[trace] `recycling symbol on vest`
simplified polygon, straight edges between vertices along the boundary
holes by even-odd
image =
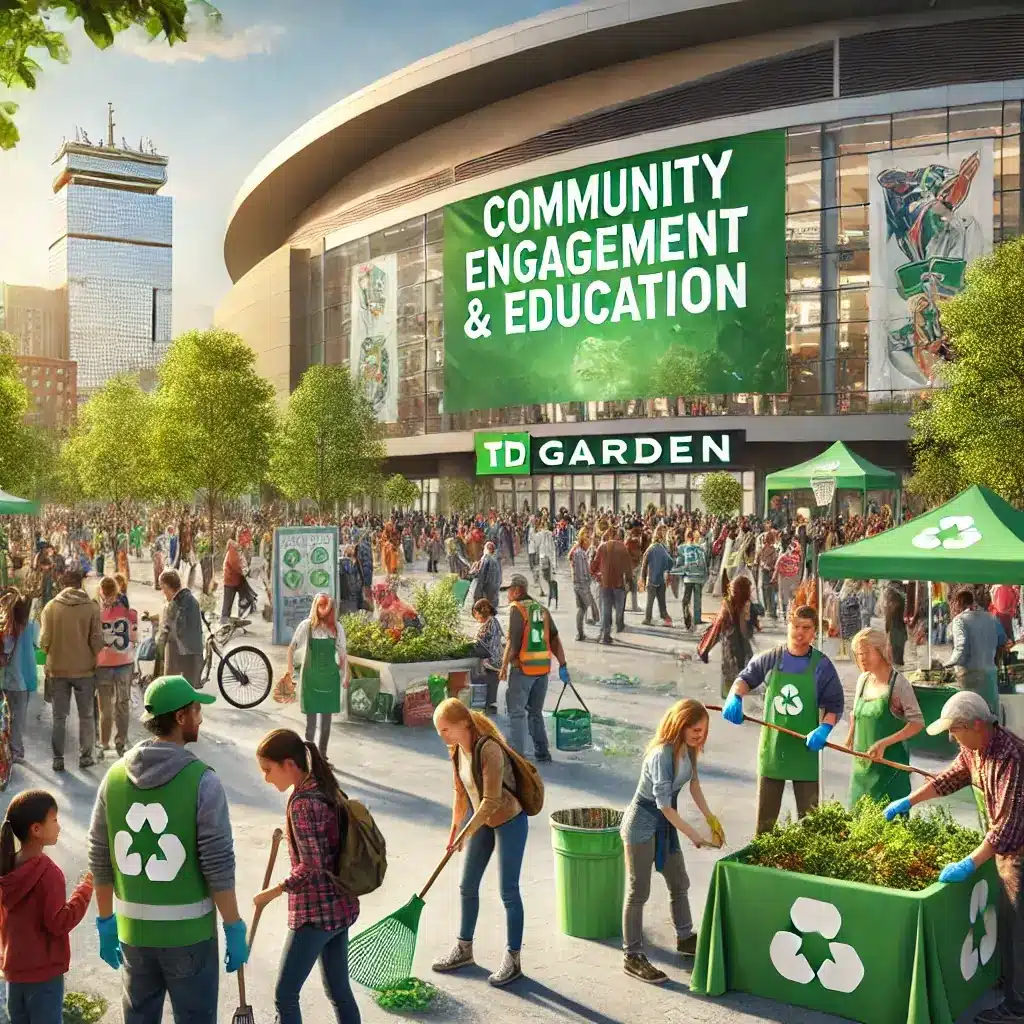
[[[973,888],[969,906],[969,915],[970,927],[962,945],[960,957],[960,969],[965,980],[970,981],[981,966],[987,964],[992,957],[997,943],[997,912],[995,906],[988,906],[988,882],[980,879]],[[974,927],[980,916],[983,923],[985,933],[979,944],[975,945]]]
[[[793,683],[784,684],[774,699],[773,706],[776,714],[787,717],[800,715],[804,708],[803,702],[797,687]]]
[[[121,830],[116,833],[114,839],[114,856],[116,864],[121,874],[132,877],[139,876],[144,870],[148,880],[155,882],[171,882],[177,877],[187,858],[185,847],[176,835],[166,832],[168,817],[165,808],[159,803],[145,804],[137,802],[132,804],[124,819],[129,831]],[[135,834],[141,832],[147,820],[153,833],[160,837],[157,842],[164,859],[158,858],[155,854],[149,857],[143,866],[141,853],[131,851]]]
[[[832,941],[838,934],[842,926],[842,919],[838,908],[830,903],[800,896],[793,903],[790,912],[792,922],[797,931],[781,930],[776,932],[770,944],[770,957],[772,965],[783,978],[802,985],[810,984],[816,977],[823,987],[831,991],[847,994],[855,991],[864,978],[865,970],[860,956],[850,944]],[[821,934],[829,943],[831,958],[823,962],[816,972],[801,950],[804,934]]]
[[[941,547],[946,550],[960,550],[970,547],[982,539],[982,535],[972,516],[948,516],[939,520],[938,526],[926,527],[912,539],[912,544],[916,547],[927,550],[935,549]]]

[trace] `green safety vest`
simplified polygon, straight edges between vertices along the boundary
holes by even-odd
[[[134,947],[181,947],[198,943],[216,936],[214,904],[199,864],[196,822],[200,781],[208,766],[199,761],[192,762],[164,786],[153,789],[140,789],[133,784],[122,761],[117,761],[106,776],[106,806],[108,837],[114,876],[115,908],[119,941]]]

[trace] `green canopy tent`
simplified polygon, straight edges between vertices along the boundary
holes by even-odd
[[[817,490],[811,484],[821,480],[834,481],[830,490],[830,497],[823,504],[830,504],[831,494],[843,490],[853,490],[865,495],[870,491],[891,491],[897,494],[901,491],[901,479],[899,474],[879,467],[851,450],[841,441],[837,441],[822,453],[795,466],[767,475],[765,482],[765,506],[767,510],[772,494],[797,490],[814,489],[817,497]],[[896,499],[895,508],[898,516],[900,504]]]
[[[16,497],[0,489],[0,515],[38,515],[40,511],[39,503]],[[7,553],[8,543],[5,531],[0,525],[0,586],[7,587]]]

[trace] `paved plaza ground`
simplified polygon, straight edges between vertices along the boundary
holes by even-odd
[[[565,642],[570,670],[595,718],[595,749],[574,755],[555,752],[555,764],[543,767],[547,791],[545,812],[532,820],[522,882],[527,915],[522,963],[527,976],[503,991],[492,990],[485,978],[499,963],[504,943],[504,919],[493,865],[485,878],[476,947],[479,967],[455,975],[433,976],[428,964],[453,941],[458,922],[459,862],[453,861],[429,895],[422,921],[414,973],[439,985],[445,999],[422,1019],[450,1021],[588,1021],[598,1024],[774,1021],[798,1023],[836,1019],[736,993],[713,1001],[690,995],[688,967],[676,957],[665,888],[655,880],[646,916],[647,952],[671,979],[660,989],[646,986],[623,975],[618,941],[590,942],[560,935],[555,919],[554,864],[547,814],[559,808],[627,805],[635,787],[642,751],[666,706],[683,695],[719,703],[719,652],[707,666],[680,657],[693,654],[695,639],[680,628],[642,627],[640,614],[627,613],[627,631],[613,647],[576,643],[571,585],[561,577],[562,607],[553,613]],[[344,790],[370,806],[388,841],[389,868],[384,888],[364,899],[356,932],[400,906],[424,883],[443,853],[450,822],[451,775],[445,750],[433,730],[338,722],[331,739],[331,755]],[[209,709],[196,753],[215,769],[227,789],[236,844],[239,902],[248,918],[253,894],[260,889],[271,832],[282,822],[284,798],[264,784],[254,761],[255,744],[267,730],[284,724],[300,728],[298,704],[284,708],[269,701],[255,710],[237,711],[221,700]],[[50,710],[40,700],[32,705],[27,743],[28,766],[17,769],[9,793],[40,785],[59,795],[65,832],[55,855],[71,882],[86,868],[86,830],[102,767],[80,772],[70,739],[78,735],[75,721],[69,726],[69,772],[57,777],[50,770]],[[741,848],[753,834],[757,728],[748,724],[736,729],[714,716],[701,774],[708,802],[723,821],[732,851]],[[259,1024],[273,1020],[273,988],[287,917],[283,898],[265,912],[247,973],[249,996]],[[73,964],[68,986],[118,999],[118,976],[99,960],[92,913],[72,937]],[[694,850],[684,844],[695,921],[699,922],[718,850]],[[823,796],[845,796],[850,758],[825,750],[823,757]],[[137,562],[129,595],[135,608],[157,610],[163,601],[149,584],[149,567]],[[303,1006],[308,1021],[332,1019],[316,973],[304,991]],[[249,638],[269,652],[280,673],[285,649],[270,647],[268,625],[258,618]],[[221,1020],[229,1021],[238,998],[234,977],[221,976]],[[395,1018],[376,1006],[370,994],[356,990],[364,1021],[377,1022]],[[782,640],[782,629],[768,627],[756,641],[762,649]],[[964,823],[976,823],[970,797],[953,804]],[[852,663],[837,661],[849,696],[857,673]],[[616,672],[629,676],[629,686],[607,683]],[[552,684],[546,705],[552,709],[559,692]],[[698,825],[694,810],[684,803],[682,814]],[[145,735],[141,725],[132,723],[132,741]],[[750,699],[747,712],[757,714],[757,701]],[[670,612],[681,621],[677,601]],[[120,1019],[116,1005],[107,1019]],[[941,762],[921,762],[934,770]]]

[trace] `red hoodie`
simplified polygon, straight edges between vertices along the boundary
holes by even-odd
[[[70,933],[84,918],[92,896],[92,886],[81,882],[67,902],[65,876],[57,864],[44,854],[28,860],[0,879],[0,965],[7,982],[28,983],[47,981],[67,973],[70,966]]]

